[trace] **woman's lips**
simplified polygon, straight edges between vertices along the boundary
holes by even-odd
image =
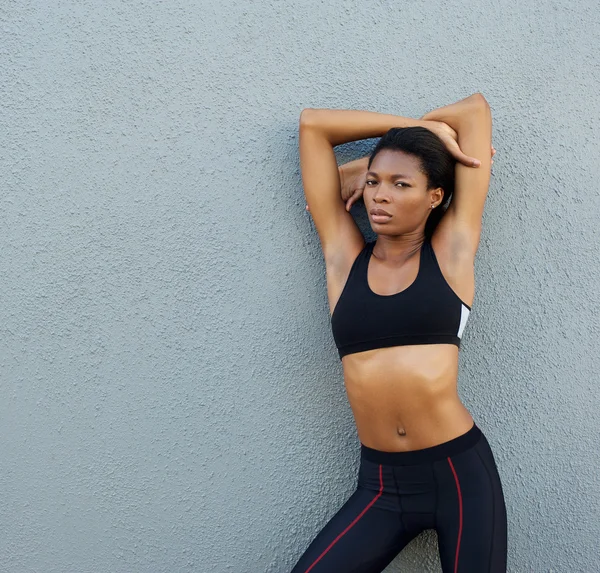
[[[391,219],[391,215],[385,215],[371,214],[371,217],[374,222],[379,223],[383,223],[388,221]]]

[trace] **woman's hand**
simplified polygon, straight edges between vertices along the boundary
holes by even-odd
[[[339,167],[341,187],[341,195],[342,199],[346,204],[346,210],[350,212],[351,206],[362,197],[366,182],[366,175],[367,171],[366,162],[370,156],[366,156],[354,162],[350,162]]]
[[[440,121],[422,119],[427,116],[423,116],[421,119],[423,122],[423,127],[427,128],[438,136],[446,146],[448,150],[456,160],[468,166],[477,167],[480,165],[480,161],[476,158],[465,155],[460,149],[458,142],[458,134],[454,129],[444,122]],[[492,145],[491,150],[492,158],[496,151]],[[493,160],[491,162],[493,165]]]

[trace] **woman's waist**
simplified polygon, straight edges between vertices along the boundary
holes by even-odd
[[[385,377],[377,380],[363,381],[351,380],[346,383],[348,400],[354,416],[360,441],[364,444],[379,449],[393,451],[402,451],[427,447],[450,439],[469,429],[473,422],[471,415],[462,403],[457,393],[456,382],[453,378],[430,380],[406,377],[400,381]]]
[[[359,441],[366,446],[383,451],[409,451],[433,446],[450,440],[464,433],[473,426],[474,420],[465,406],[457,399],[456,401],[438,402],[431,408],[420,406],[416,408],[378,408],[360,408],[351,404],[356,425]]]

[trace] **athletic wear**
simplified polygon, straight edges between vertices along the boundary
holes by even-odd
[[[331,325],[340,360],[344,355],[377,348],[404,345],[445,343],[456,344],[459,348],[463,331],[472,308],[463,302],[445,280],[430,241],[427,237],[420,251],[420,264],[416,280],[403,291],[390,295],[380,295],[373,292],[368,285],[367,274],[368,264],[376,241],[368,242],[353,263],[345,285],[331,317]]]
[[[428,448],[403,452],[385,452],[361,445],[361,456],[356,490],[308,546],[290,573],[380,573],[412,539],[427,528],[437,530],[439,553],[443,573],[506,573],[507,557],[507,515],[501,482],[490,445],[475,423],[468,432],[454,439]]]

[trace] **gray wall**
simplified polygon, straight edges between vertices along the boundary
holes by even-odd
[[[533,4],[460,2],[237,2],[52,0],[4,1],[0,7],[2,228],[0,243],[0,570],[12,573],[97,572],[286,572],[355,487],[359,445],[329,324],[324,265],[317,235],[304,201],[298,162],[297,121],[303,107],[359,108],[414,117],[480,90],[492,107],[496,153],[476,269],[476,295],[460,356],[459,394],[492,445],[505,489],[509,523],[509,572],[599,572],[599,355],[598,169],[599,18],[596,2],[557,0]],[[429,530],[413,541],[385,571],[439,572],[436,534]],[[340,162],[355,158],[375,144],[374,140],[338,147]],[[352,209],[366,234],[363,206]]]

